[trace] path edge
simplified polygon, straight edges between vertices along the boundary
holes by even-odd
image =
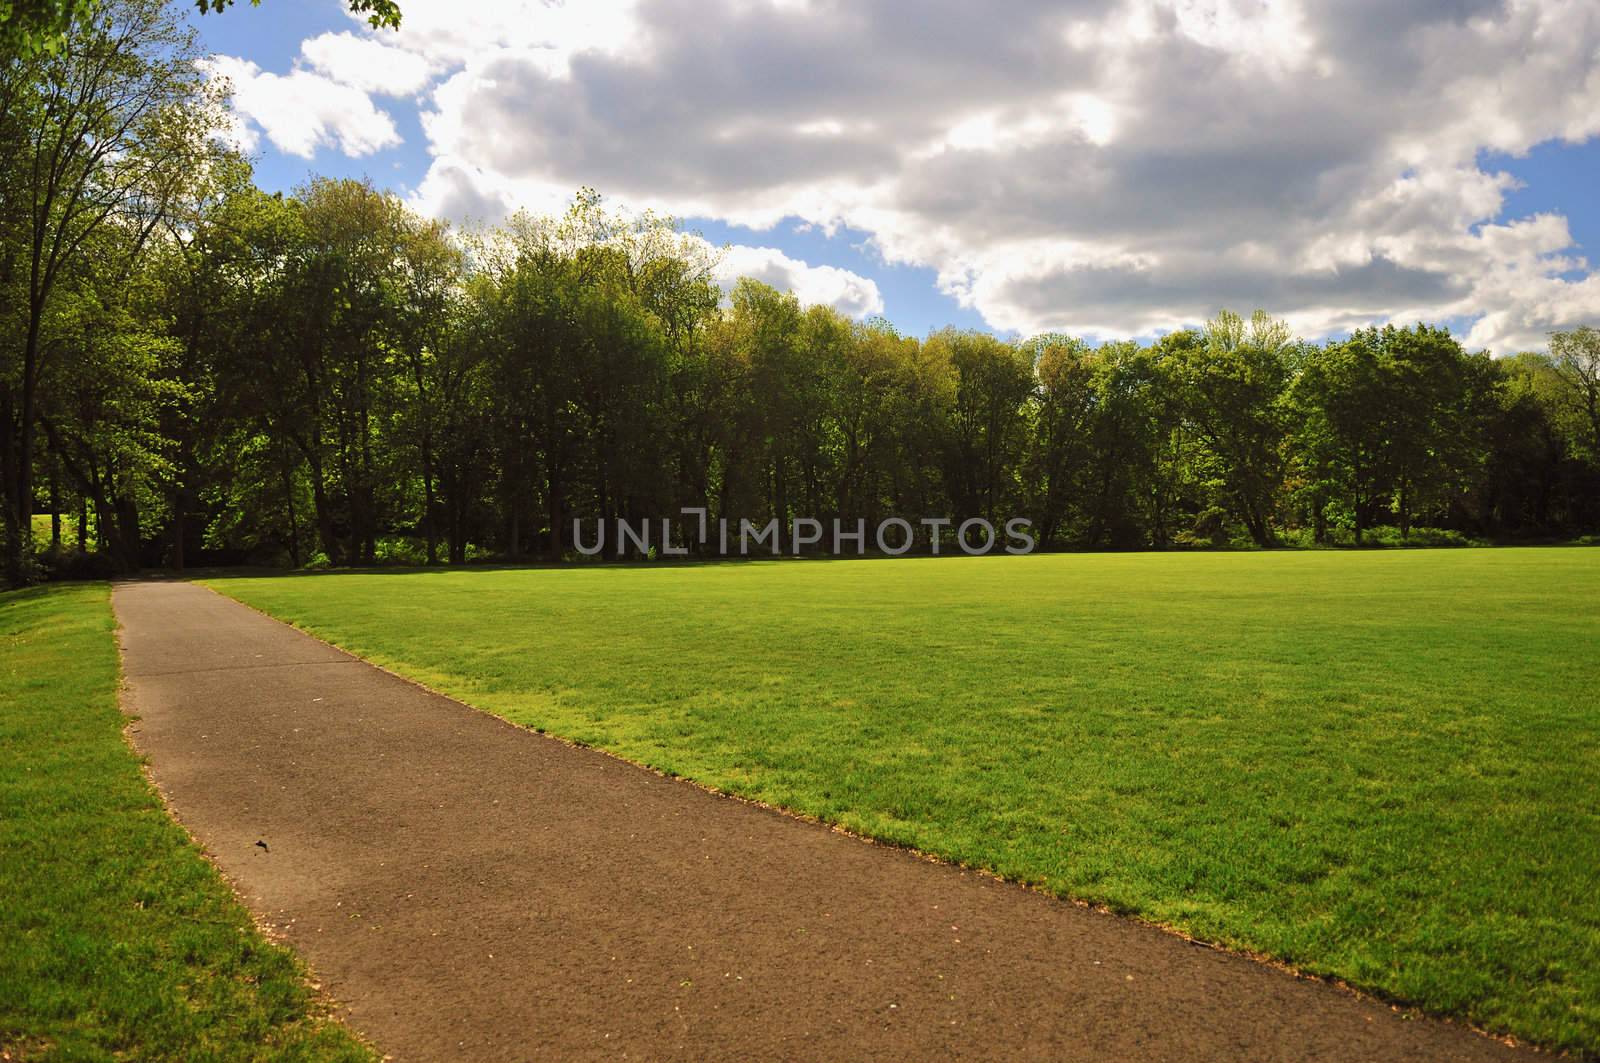
[[[125,666],[124,626],[114,604],[116,589],[119,584],[149,582],[192,582],[131,578],[118,578],[109,581],[106,603],[114,623],[113,635],[117,650],[117,702],[124,721],[118,732],[134,760],[147,787],[157,799],[167,819],[179,829],[189,844],[226,888],[248,919],[251,927],[271,946],[287,952],[297,967],[299,980],[309,996],[308,1018],[337,1025],[381,1062],[393,1057],[346,1020],[350,1008],[331,994],[311,964],[276,925],[269,922],[243,894],[237,881],[219,865],[213,852],[200,841],[177,813],[166,790],[153,775],[149,756],[140,748],[134,736],[134,728],[142,719],[133,702],[132,687]]]

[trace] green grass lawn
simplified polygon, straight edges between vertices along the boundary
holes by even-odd
[[[405,572],[214,580],[211,585],[378,662],[506,717],[719,787],[1292,963],[1404,1002],[1554,1046],[1600,1051],[1600,550],[1578,549],[1050,556],[530,570]]]
[[[46,514],[34,514],[32,522],[36,550],[46,550],[51,545],[51,517]],[[64,548],[74,549],[78,546],[76,518],[71,514],[62,516],[61,530],[62,534],[62,544]]]
[[[362,1060],[375,1058],[342,1027],[325,1019],[293,957],[263,939],[219,876],[164,810],[121,734],[125,720],[117,704],[118,662],[106,585],[80,583],[0,594],[0,1053],[6,1058],[212,1060]]]

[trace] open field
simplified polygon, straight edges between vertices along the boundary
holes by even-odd
[[[299,967],[287,952],[263,941],[228,888],[162,807],[121,734],[125,720],[117,704],[118,660],[105,584],[78,584],[0,594],[0,1045],[16,1058],[205,1060],[228,1059],[364,1060],[372,1057],[341,1026],[322,1020]]]
[[[51,518],[46,514],[34,514],[32,521],[32,526],[36,548],[42,551],[51,545]],[[61,533],[63,547],[74,549],[78,547],[77,526],[75,516],[66,513],[61,520]]]
[[[712,785],[1141,916],[1429,1009],[1551,1045],[1600,1050],[1600,554],[1588,549],[1484,551],[1051,556],[544,570],[442,571],[213,580],[211,585],[368,658],[499,714]]]

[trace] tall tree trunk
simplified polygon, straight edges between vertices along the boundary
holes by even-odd
[[[172,504],[172,570],[181,574],[185,567],[185,528],[186,490],[180,486],[175,492]]]
[[[371,444],[370,414],[364,403],[360,415],[360,449],[359,453],[361,474],[360,491],[362,502],[362,557],[365,564],[372,565],[376,563],[375,546],[378,519],[375,489],[376,476]],[[365,385],[363,376],[363,390]]]
[[[433,465],[430,440],[425,432],[423,440],[422,453],[424,496],[424,532],[426,540],[426,555],[427,565],[438,565],[438,540]]]
[[[61,548],[62,529],[60,492],[59,487],[59,475],[53,461],[49,471],[49,487],[51,518],[51,550],[54,555],[59,555]]]
[[[431,414],[421,358],[414,355],[411,360],[421,423],[420,453],[424,495],[423,529],[426,541],[426,563],[435,566],[438,562],[438,538],[434,484],[435,473],[432,449]]]
[[[775,455],[773,481],[773,514],[778,520],[777,542],[780,552],[786,550],[792,538],[788,528],[789,512],[786,457],[781,451]]]
[[[515,471],[505,502],[508,509],[508,554],[513,560],[521,556],[521,522],[524,486],[527,481],[525,444],[520,431],[515,439],[513,447],[514,458],[513,465]]]
[[[15,427],[11,390],[9,384],[0,384],[0,511],[0,528],[3,528],[8,585],[16,586],[20,583],[22,571],[20,546],[14,546],[18,533],[17,513],[19,508],[13,500],[17,489],[15,441]]]
[[[451,563],[455,565],[464,564],[466,545],[463,538],[463,528],[464,522],[463,503],[458,499],[452,485],[448,503],[449,509],[449,554]]]
[[[118,553],[121,565],[129,571],[136,571],[142,567],[142,543],[139,530],[140,526],[137,501],[131,495],[118,498],[115,503],[118,537]]]
[[[465,493],[462,478],[458,473],[453,473],[449,487],[450,527],[450,553],[451,563],[459,565],[465,563],[466,544],[465,539],[466,505]]]
[[[459,503],[459,478],[453,462],[447,461],[440,473],[440,486],[443,492],[447,519],[445,531],[448,557],[451,564],[461,564],[458,558],[462,521]]]
[[[564,487],[562,472],[559,465],[552,463],[548,478],[547,504],[549,525],[549,553],[551,561],[560,561],[563,555]]]
[[[289,548],[292,567],[299,568],[301,563],[298,529],[298,524],[291,471],[288,462],[281,460],[279,464],[289,526]]]
[[[1276,542],[1266,510],[1261,500],[1247,488],[1240,491],[1241,506],[1247,529],[1256,545],[1263,548],[1273,546]]]
[[[334,529],[325,487],[322,465],[319,459],[311,458],[309,462],[312,477],[314,509],[318,527],[319,541],[331,564],[338,566],[341,561],[341,551]]]
[[[32,518],[34,505],[33,492],[34,426],[36,411],[36,384],[43,300],[36,297],[32,301],[24,348],[20,409],[16,425],[16,447],[12,474],[14,521],[8,528],[8,575],[11,585],[16,586],[32,578],[30,561],[33,550]]]
[[[120,545],[117,540],[118,536],[116,520],[109,502],[100,488],[96,486],[92,500],[95,517],[95,547],[97,553],[108,554],[115,560],[120,557]]]
[[[1117,461],[1117,449],[1112,447],[1102,464],[1102,480],[1099,493],[1099,497],[1090,529],[1087,542],[1090,547],[1098,547],[1109,522],[1105,519],[1110,506],[1111,493]]]

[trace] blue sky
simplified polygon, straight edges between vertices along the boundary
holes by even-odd
[[[733,267],[859,316],[879,312],[913,335],[948,324],[1018,335],[1051,328],[1096,337],[1149,334],[1201,320],[1220,307],[1266,308],[1313,336],[1392,319],[1441,321],[1497,354],[1540,344],[1549,329],[1600,321],[1600,209],[1600,16],[1565,1],[1419,0],[1403,7],[1295,0],[1137,0],[1020,4],[1006,24],[955,7],[921,17],[887,0],[863,0],[848,9],[784,0],[592,0],[582,5],[409,0],[402,32],[370,31],[333,0],[271,0],[195,19],[234,87],[241,132],[265,188],[289,190],[312,174],[369,177],[437,215],[479,218],[519,206],[551,211],[579,185],[595,186],[619,204],[666,210],[715,244],[734,246]]]
[[[1574,144],[1554,139],[1540,144],[1521,157],[1491,152],[1484,153],[1479,165],[1509,172],[1521,182],[1522,187],[1509,192],[1499,217],[1503,220],[1528,217],[1540,213],[1553,213],[1565,215],[1577,251],[1595,264],[1600,264],[1600,138]],[[1564,274],[1576,278],[1586,271],[1578,270]]]
[[[938,290],[936,272],[930,268],[886,263],[870,244],[870,234],[842,227],[830,234],[797,218],[787,217],[768,230],[757,230],[705,217],[684,218],[684,227],[701,234],[714,244],[772,245],[792,257],[812,264],[838,266],[874,280],[885,303],[882,314],[906,334],[922,335],[931,330],[948,326],[966,329],[991,329],[979,313]]]

